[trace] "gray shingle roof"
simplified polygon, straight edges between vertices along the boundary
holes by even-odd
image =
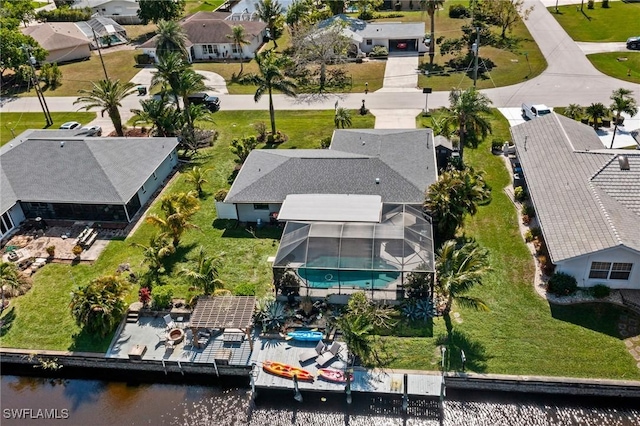
[[[13,205],[17,201],[76,203],[101,203],[124,204],[133,196],[178,144],[176,138],[101,138],[63,137],[69,132],[52,130],[46,131],[25,132],[15,139],[14,146],[2,150],[0,161],[0,170],[3,178],[1,201],[2,208]],[[4,192],[6,181],[11,188],[11,192]]]
[[[553,262],[557,262],[618,246],[624,246],[640,251],[640,228],[637,224],[640,217],[640,153],[626,150],[606,150],[592,128],[566,117],[553,113],[513,127],[511,131],[528,188]],[[630,161],[630,171],[620,170],[617,159],[619,154],[626,154]]]
[[[282,202],[288,194],[349,194],[380,195],[384,203],[423,203],[425,189],[437,179],[431,130],[339,130],[334,133],[331,150],[254,150],[247,159],[230,190],[225,201],[229,202],[250,203]],[[376,178],[380,179],[380,183],[376,185]]]

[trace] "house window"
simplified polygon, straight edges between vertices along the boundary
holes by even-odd
[[[219,49],[218,45],[213,45],[213,53],[217,55],[219,54]]]
[[[239,53],[238,45],[234,43],[232,46],[232,53]]]
[[[604,279],[627,280],[629,279],[633,263],[622,263],[600,262],[592,262],[589,277],[595,279]]]
[[[269,210],[269,204],[255,203],[253,205],[254,210]]]
[[[157,181],[157,176],[155,172],[153,172],[152,175],[155,181],[156,179]]]
[[[371,46],[372,44],[372,39],[366,39],[366,45]]]
[[[144,183],[141,188],[142,192],[145,193],[146,193],[146,189],[144,185]]]
[[[3,235],[13,228],[13,223],[11,218],[8,212],[5,212],[0,218],[0,235]]]

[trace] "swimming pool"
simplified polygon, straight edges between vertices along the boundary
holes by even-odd
[[[297,268],[298,275],[307,282],[309,287],[316,288],[329,288],[341,286],[346,287],[357,287],[365,289],[378,288],[385,288],[400,277],[400,271],[394,271],[395,267],[387,263],[380,259],[374,259],[374,262],[370,258],[322,256],[309,263],[305,267]],[[350,268],[349,270],[339,269],[340,267],[345,268]],[[373,269],[371,263],[375,263]],[[360,271],[354,268],[362,268]]]

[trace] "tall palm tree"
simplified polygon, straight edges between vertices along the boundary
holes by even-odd
[[[16,264],[8,262],[0,262],[0,291],[2,295],[2,298],[0,306],[0,313],[4,310],[5,300],[5,291],[9,291],[13,295],[19,294],[19,289],[24,283],[25,279],[19,270]]]
[[[579,118],[583,115],[584,111],[584,110],[580,105],[576,104],[569,104],[565,110],[565,114],[569,117],[575,120]]]
[[[169,244],[165,237],[159,234],[155,234],[150,238],[149,245],[145,245],[138,243],[131,243],[131,246],[143,249],[143,263],[146,263],[152,276],[156,276],[163,271],[164,267],[162,259],[176,252],[173,245]]]
[[[224,286],[223,282],[219,279],[219,269],[221,266],[223,254],[213,257],[208,256],[203,246],[200,246],[195,260],[195,264],[193,268],[183,267],[180,272],[180,273],[184,275],[193,283],[195,287],[202,289],[205,295],[210,295],[216,290],[222,289]]]
[[[171,52],[159,57],[159,60],[156,66],[157,70],[153,75],[151,82],[151,88],[161,85],[164,89],[167,85],[170,89],[172,95],[176,101],[176,107],[179,112],[181,107],[177,104],[177,100],[180,96],[179,92],[181,75],[190,69],[190,64],[184,60],[182,56],[174,52]]]
[[[157,56],[160,58],[171,52],[177,53],[185,58],[187,57],[187,47],[186,49],[187,36],[182,27],[175,21],[160,20],[157,25],[157,37],[156,48]]]
[[[349,110],[342,107],[338,107],[335,112],[334,121],[336,128],[341,128],[343,129],[352,126],[351,114]]]
[[[442,7],[443,7],[445,0],[420,0],[420,6],[421,10],[429,15],[430,19],[430,35],[429,52],[430,64],[432,65],[434,61],[435,51],[435,12]]]
[[[444,121],[445,125],[449,127],[453,126],[458,128],[458,132],[460,139],[460,158],[463,159],[463,153],[464,147],[467,142],[467,137],[471,131],[477,135],[479,132],[482,137],[486,137],[492,130],[490,121],[482,114],[490,114],[491,110],[488,106],[492,103],[487,96],[479,92],[474,88],[470,88],[464,91],[453,89],[449,95],[450,105],[445,114]]]
[[[585,109],[585,113],[593,120],[593,126],[596,131],[598,129],[599,119],[606,117],[608,113],[608,110],[604,104],[600,103],[593,103]]]
[[[614,90],[610,98],[613,101],[609,109],[615,114],[615,123],[613,135],[610,148],[612,149],[620,119],[623,112],[633,117],[638,113],[638,106],[636,101],[632,96],[633,92],[627,89],[619,88],[620,89]]]
[[[161,208],[164,217],[155,214],[151,214],[146,218],[147,222],[157,226],[162,230],[162,235],[172,238],[173,247],[177,247],[183,234],[189,229],[200,229],[190,221],[192,217],[199,208],[200,204],[195,192],[191,191],[187,193],[178,193],[165,196],[161,199]]]
[[[280,30],[282,23],[282,5],[276,0],[260,0],[256,6],[257,15],[262,21],[266,23],[269,30],[270,36],[274,43],[274,47],[278,48],[276,40],[280,34]]]
[[[182,99],[185,110],[190,104],[188,97],[190,94],[203,91],[207,89],[205,82],[206,78],[189,67],[181,72],[175,82],[175,86],[172,89],[176,95]]]
[[[185,180],[188,182],[193,184],[197,193],[199,197],[203,195],[203,185],[209,181],[205,177],[212,169],[203,169],[199,167],[195,166],[192,169],[185,173]]]
[[[226,36],[228,37],[236,47],[236,51],[239,52],[241,66],[239,76],[243,74],[243,46],[251,44],[246,38],[246,34],[245,29],[242,25],[232,26],[232,33]]]
[[[79,90],[80,95],[74,104],[81,103],[85,105],[79,109],[89,110],[96,107],[101,108],[102,114],[106,111],[112,122],[118,136],[124,136],[121,117],[119,109],[122,99],[132,94],[137,92],[135,83],[129,82],[121,83],[120,80],[101,80],[96,83],[94,81],[92,90],[83,89]]]
[[[72,300],[70,304],[71,311],[78,324],[85,326],[86,331],[93,334],[98,334],[103,337],[107,335],[120,321],[125,311],[124,296],[126,288],[126,284],[120,277],[114,276],[104,276],[95,279],[86,286],[76,290],[72,294]]]
[[[466,295],[474,286],[482,284],[482,277],[489,270],[488,263],[488,252],[477,245],[476,241],[470,241],[459,243],[455,240],[447,240],[436,253],[436,291],[444,303],[443,314],[449,336],[451,332],[450,312],[454,301],[460,305],[486,311],[490,310],[480,298]]]
[[[177,110],[164,100],[147,99],[140,102],[142,109],[132,109],[131,112],[135,114],[133,118],[134,120],[134,126],[141,123],[151,123],[151,132],[157,136],[162,137],[168,137],[175,136],[179,125],[180,115]]]
[[[297,87],[293,81],[286,78],[283,70],[290,63],[289,59],[283,56],[278,56],[273,50],[268,50],[258,54],[255,59],[259,69],[259,74],[250,74],[239,80],[241,84],[252,84],[258,86],[253,101],[258,102],[266,91],[269,95],[269,109],[272,133],[270,137],[273,138],[276,134],[275,114],[272,96],[274,89],[288,96],[297,97],[295,90]]]

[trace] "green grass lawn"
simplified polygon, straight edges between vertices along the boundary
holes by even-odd
[[[559,14],[555,14],[555,7],[547,8],[573,40],[583,42],[621,42],[634,35],[640,35],[640,3],[626,3],[619,1],[609,2],[610,7],[606,9],[601,7],[601,2],[597,2],[594,9],[588,10],[586,0],[582,12],[576,9],[576,5],[558,7]]]
[[[225,253],[220,275],[227,288],[238,294],[264,294],[271,290],[272,273],[266,257],[276,255],[281,228],[264,228],[252,234],[228,221],[216,221],[213,195],[219,188],[229,188],[228,179],[235,166],[229,145],[233,138],[254,135],[253,124],[260,121],[269,122],[268,111],[222,111],[215,114],[213,127],[219,130],[220,136],[214,147],[202,151],[194,162],[202,167],[212,169],[201,208],[193,220],[201,230],[188,232],[183,238],[176,254],[167,260],[168,273],[164,280],[173,287],[175,297],[188,296],[188,285],[178,272],[185,260],[193,257],[198,246],[203,244],[209,253]],[[112,241],[94,265],[76,265],[48,264],[34,275],[34,286],[27,294],[13,301],[5,313],[11,319],[9,328],[0,332],[1,347],[60,350],[105,351],[111,338],[93,339],[81,332],[71,317],[68,306],[70,291],[96,277],[114,273],[120,263],[129,263],[136,273],[143,272],[141,250],[130,246],[131,241],[147,244],[155,228],[145,223],[126,241]],[[321,139],[333,133],[333,111],[275,111],[278,128],[290,138],[281,148],[318,148]],[[373,115],[361,116],[353,111],[353,128],[372,128],[374,123]],[[183,191],[191,189],[180,176],[167,190],[169,192]],[[126,301],[132,302],[137,299],[138,285],[132,285]],[[154,204],[150,211],[158,213],[158,206]]]
[[[185,8],[185,16],[193,14],[200,11],[214,11],[223,4],[226,0],[187,0]]]
[[[470,309],[456,308],[463,323],[454,322],[454,350],[449,352],[449,370],[460,370],[460,347],[466,352],[468,371],[509,374],[610,378],[640,380],[640,372],[617,332],[616,320],[625,311],[619,307],[603,304],[563,306],[551,305],[537,295],[532,288],[534,269],[533,261],[519,233],[515,208],[502,189],[509,184],[509,176],[502,159],[490,153],[490,143],[486,140],[478,149],[465,149],[466,161],[475,168],[486,172],[486,179],[492,188],[492,203],[480,207],[477,215],[466,220],[463,233],[474,238],[490,251],[491,270],[483,280],[483,285],[474,289],[472,294],[481,298],[490,306],[491,312],[477,312]],[[433,323],[405,331],[406,335],[429,336],[408,338],[388,337],[384,338],[395,351],[397,358],[391,368],[437,369],[440,356],[436,346],[442,342],[446,332],[442,319],[436,319]],[[493,136],[503,140],[510,140],[507,121],[496,110],[493,122]],[[419,118],[420,124],[425,124],[427,119]]]
[[[611,52],[587,55],[587,59],[592,63],[594,67],[604,74],[623,80],[640,84],[640,52],[635,52],[629,51],[627,52]]]
[[[0,146],[4,144],[27,129],[38,129],[45,128],[46,122],[43,113],[0,113]],[[52,112],[51,116],[53,120],[53,124],[49,129],[56,129],[65,122],[70,121],[77,121],[85,125],[96,118],[96,114],[92,112]]]

